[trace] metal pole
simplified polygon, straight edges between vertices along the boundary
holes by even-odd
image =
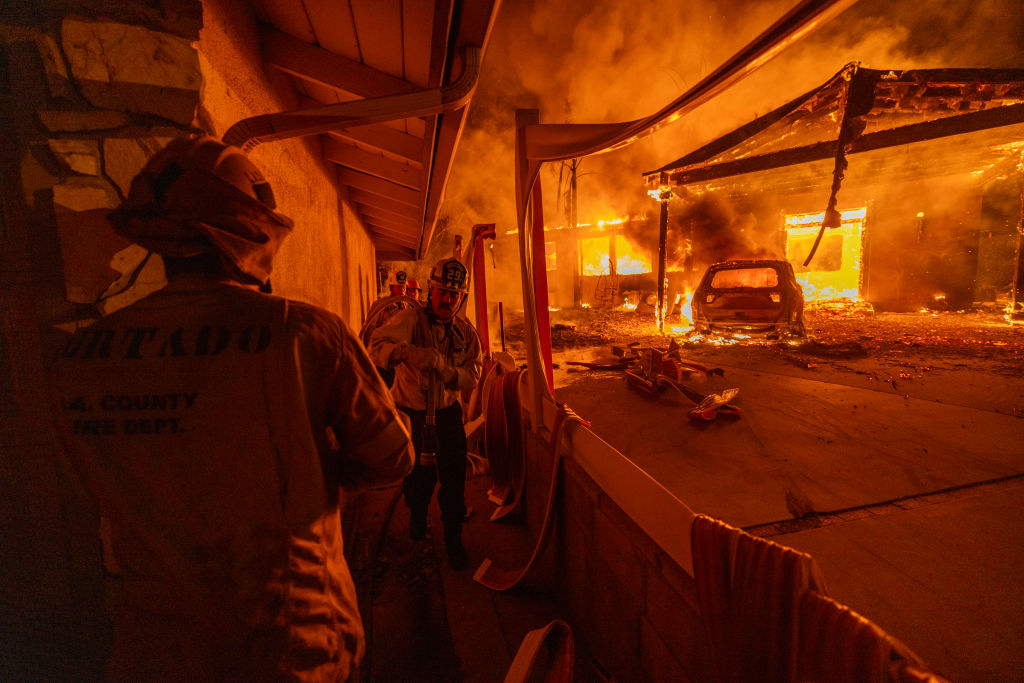
[[[533,242],[534,299],[536,303],[537,323],[543,369],[549,390],[553,390],[552,346],[551,341],[548,303],[543,208],[540,177],[536,178],[532,191],[531,207],[533,222],[532,228]]]
[[[498,304],[499,329],[501,348],[502,352],[506,352],[506,347],[504,330],[503,309],[503,302],[499,301]]]
[[[658,275],[657,323],[660,334],[664,332],[665,304],[666,249],[669,192],[666,188],[659,194],[660,206],[659,236]]]
[[[474,251],[475,301],[476,307],[476,324],[483,347],[483,353],[487,356],[491,354],[488,321],[488,312],[484,247],[483,239],[475,240]]]
[[[1021,161],[1018,167],[1019,171],[1018,176],[1020,188],[1020,209],[1017,230],[1016,250],[1014,262],[1014,269],[1011,290],[1011,297],[1010,308],[1007,312],[1008,319],[1012,321],[1024,320],[1024,155],[1022,155]]]

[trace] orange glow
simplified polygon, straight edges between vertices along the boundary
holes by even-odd
[[[802,265],[819,231],[824,218],[824,213],[786,215],[785,222],[787,234],[786,247],[787,260],[793,265],[796,277],[803,290],[805,300],[809,302],[843,299],[860,300],[860,275],[862,252],[862,235],[866,211],[865,207],[841,211],[841,227],[826,229],[813,261],[806,269]]]
[[[580,240],[580,257],[582,265],[582,274],[590,276],[610,275],[610,258],[608,246],[608,237],[599,237],[597,238],[586,238]]]
[[[615,235],[616,273],[621,274],[639,274],[652,272],[651,262],[648,254],[621,235]]]
[[[692,321],[693,317],[692,310],[692,303],[694,292],[690,291],[685,291],[681,296],[684,300],[680,312],[681,317],[687,322],[690,327],[692,327]]]

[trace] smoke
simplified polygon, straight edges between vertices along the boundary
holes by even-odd
[[[538,108],[542,123],[625,121],[649,115],[695,84],[788,10],[794,0],[740,0],[679,3],[675,0],[650,0],[640,3],[617,0],[576,0],[555,3],[538,0],[519,0],[502,4],[448,187],[444,208],[450,232],[467,236],[473,222],[496,222],[499,235],[514,229],[514,114],[516,108]],[[657,204],[647,197],[641,174],[664,165],[822,83],[852,60],[871,68],[1014,67],[1024,63],[1024,4],[1018,0],[893,2],[889,0],[863,0],[746,79],[677,122],[623,150],[582,160],[578,177],[578,220],[588,222],[657,212]],[[559,165],[546,164],[541,176],[547,225],[567,223],[557,210]],[[518,285],[518,255],[503,253],[516,248],[514,239],[503,239],[493,252],[510,269],[497,279]]]

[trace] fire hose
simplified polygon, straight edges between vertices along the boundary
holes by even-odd
[[[525,478],[525,460],[522,444],[522,429],[518,391],[524,370],[518,370],[500,375],[492,391],[492,397],[488,405],[486,427],[487,458],[491,468],[494,485],[488,497],[499,506],[490,517],[491,521],[496,521],[520,510]]]
[[[543,520],[539,534],[532,552],[525,565],[518,569],[503,569],[493,564],[490,558],[485,558],[474,574],[474,580],[493,590],[503,591],[514,587],[525,577],[544,549],[553,526],[556,507],[555,502],[562,456],[559,447],[564,430],[569,423],[574,422],[590,427],[589,423],[578,416],[564,404],[560,404],[551,430],[550,453],[550,482]]]
[[[518,405],[515,405],[515,415],[508,415],[506,411],[519,401],[509,402],[509,385],[517,386],[523,371],[518,370],[513,372],[500,374],[491,385],[490,396],[487,404],[485,424],[485,450],[492,475],[493,485],[488,495],[492,502],[500,506],[506,505],[512,497],[514,483],[513,460],[518,454],[518,448],[513,447],[519,445],[518,433],[521,427],[519,423]]]

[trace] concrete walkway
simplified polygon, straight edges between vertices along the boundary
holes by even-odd
[[[566,618],[542,576],[531,584],[501,593],[493,592],[472,580],[474,570],[486,556],[501,566],[512,566],[529,552],[533,542],[523,525],[491,522],[487,519],[495,507],[485,496],[491,482],[490,477],[472,477],[467,480],[467,505],[474,509],[462,533],[470,558],[470,568],[456,573],[448,567],[440,531],[442,527],[435,498],[430,508],[429,523],[432,531],[424,541],[411,541],[408,529],[409,516],[397,486],[363,493],[349,504],[345,517],[351,562],[367,636],[368,651],[360,674],[365,683],[490,683],[502,681],[525,635],[556,618]],[[601,681],[582,648],[577,647],[576,681]]]

